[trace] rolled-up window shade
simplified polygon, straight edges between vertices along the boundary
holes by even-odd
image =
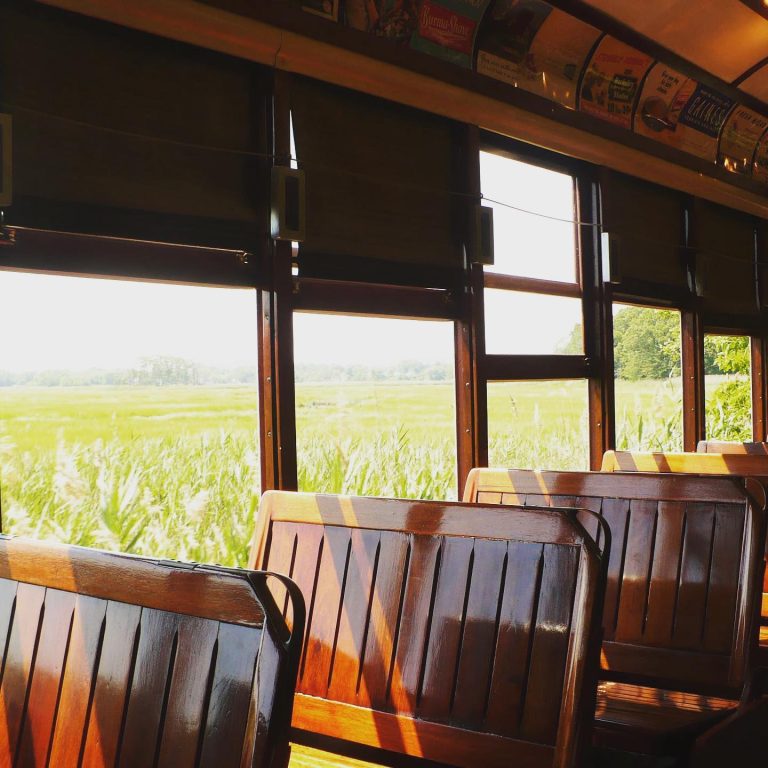
[[[610,233],[612,246],[617,252],[611,255],[618,268],[619,282],[631,285],[632,280],[682,288],[687,287],[687,274],[680,247],[683,243],[683,217],[681,196],[674,191],[621,174],[605,171],[601,178],[603,230]]]
[[[704,310],[714,314],[754,314],[758,312],[755,258],[755,222],[749,215],[702,200],[695,200],[692,241],[696,248],[696,280],[698,290],[704,301]]]
[[[253,228],[261,210],[268,211],[268,159],[263,157],[258,116],[260,83],[266,82],[257,66],[242,61],[33,4],[14,4],[0,7],[0,109],[13,113],[15,203],[9,217],[26,225],[152,239],[165,228],[168,217],[190,218],[190,230],[178,229],[183,238],[195,242],[194,222],[224,222],[223,233],[238,222]],[[104,221],[97,211],[110,209],[119,231],[104,232]]]
[[[404,276],[413,265],[435,269],[436,274],[461,268],[461,241],[456,212],[460,207],[453,182],[455,126],[450,121],[398,105],[308,79],[296,77],[291,84],[291,106],[296,152],[300,168],[306,172],[306,239],[299,246],[300,273],[340,278],[377,277],[376,265],[383,265],[382,275],[395,265]]]

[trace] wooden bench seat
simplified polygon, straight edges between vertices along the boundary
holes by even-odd
[[[754,665],[753,651],[757,628],[765,521],[763,488],[754,482],[750,486],[759,502],[747,495],[741,478],[676,475],[473,469],[468,478],[463,500],[516,505],[527,504],[590,509],[604,516],[612,532],[603,622],[602,676],[608,681],[599,688],[595,737],[601,746],[682,757],[692,750],[695,737],[736,712]]]
[[[0,765],[26,767],[141,768],[145,767],[282,768],[288,761],[287,737],[300,637],[293,640],[264,583],[265,574],[163,562],[2,536],[0,540],[0,642],[4,649],[0,698]],[[302,597],[290,583],[296,631],[303,623]]]
[[[697,453],[734,454],[760,455],[768,457],[768,442],[737,442],[710,440],[703,440],[698,442],[697,447]]]
[[[596,545],[569,513],[550,510],[500,509],[496,506],[269,492],[262,498],[251,563],[288,574],[299,584],[308,605],[307,631],[293,715],[294,740],[311,744],[318,736],[333,740],[335,752],[348,753],[353,744],[381,750],[383,763],[400,754],[465,768],[494,768],[580,765],[594,709],[602,564]]]
[[[683,453],[651,453],[620,451],[608,451],[604,454],[601,471],[608,472],[616,471],[633,472],[672,472],[681,474],[720,475],[730,475],[753,479],[763,486],[764,491],[768,492],[768,457],[756,449],[741,453],[715,453],[711,452]],[[764,574],[763,588],[764,598],[764,607],[761,613],[763,623],[768,625],[768,567]],[[730,444],[735,445],[762,446],[762,443]],[[706,444],[721,446],[729,444],[716,442]],[[768,558],[768,539],[766,545],[766,554]]]

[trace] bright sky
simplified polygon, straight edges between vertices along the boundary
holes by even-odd
[[[168,354],[215,366],[256,365],[256,296],[253,290],[185,286],[69,277],[0,271],[0,369],[14,371],[51,369],[124,368],[133,366],[141,357]],[[293,325],[296,362],[383,365],[411,358],[427,362],[452,361],[452,323],[297,314]],[[486,295],[486,346],[490,353],[552,353],[580,318],[579,300],[488,291]],[[494,205],[496,271],[555,280],[574,280],[575,268],[573,225]],[[573,191],[570,177],[484,153],[480,155],[484,197],[557,218],[573,220]]]

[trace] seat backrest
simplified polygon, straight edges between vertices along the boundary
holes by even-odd
[[[0,642],[4,649],[0,698],[0,761],[3,765],[111,768],[209,766],[218,768],[285,767],[288,756],[288,732],[300,637],[294,642],[264,582],[266,574],[164,562],[15,538],[0,538]],[[301,597],[289,583],[294,596],[297,627],[303,622]]]
[[[736,442],[712,440],[703,440],[698,442],[697,447],[697,453],[738,454],[757,455],[768,456],[768,442]]]
[[[571,514],[546,509],[502,511],[496,506],[271,492],[262,498],[251,563],[290,575],[299,585],[309,606],[305,648],[300,668],[293,720],[294,728],[457,766],[573,766],[589,736],[599,647],[597,636],[602,566],[597,548]]]
[[[606,472],[614,471],[635,472],[664,472],[709,475],[732,475],[755,478],[764,485],[768,484],[768,456],[732,453],[675,453],[619,451],[606,451],[603,457],[601,471]]]
[[[603,618],[603,676],[614,679],[715,695],[738,695],[750,670],[758,620],[764,522],[763,508],[746,493],[741,479],[725,477],[697,477],[682,475],[473,469],[468,476],[464,500],[486,503],[570,506],[601,512],[611,529],[610,557]]]

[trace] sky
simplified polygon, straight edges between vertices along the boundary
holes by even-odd
[[[0,370],[20,371],[53,369],[129,368],[142,357],[167,354],[214,366],[257,365],[256,298],[254,290],[135,282],[0,271]],[[294,342],[296,363],[387,365],[411,359],[433,362],[452,362],[453,329],[451,323],[298,313],[294,321]],[[544,279],[574,281],[575,269],[573,225],[486,202],[494,207],[496,266],[489,269]],[[489,353],[552,353],[580,318],[580,300],[486,291],[486,346]],[[557,218],[571,220],[574,212],[571,178],[482,152],[480,161],[484,197]]]

